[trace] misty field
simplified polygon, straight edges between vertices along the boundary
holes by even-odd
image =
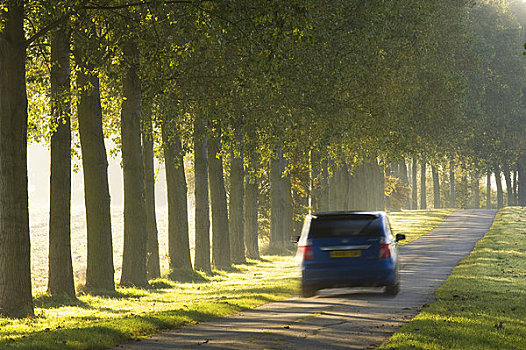
[[[49,208],[43,207],[30,207],[31,260],[33,289],[35,294],[44,293],[47,287],[48,273],[48,242]],[[85,211],[84,207],[77,206],[72,208],[71,223],[71,236],[72,260],[76,286],[84,284],[86,267],[86,243],[87,245]],[[115,275],[115,280],[119,282],[122,262],[123,238],[123,208],[112,207],[112,220],[113,244]],[[157,221],[159,240],[161,267],[162,273],[167,272],[168,268],[168,230],[167,207],[157,207]],[[190,232],[193,232],[193,213],[191,213],[190,228]],[[191,249],[193,254],[193,245]]]

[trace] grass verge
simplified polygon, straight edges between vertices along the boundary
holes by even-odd
[[[151,280],[153,289],[145,290],[129,288],[118,288],[115,293],[103,295],[89,295],[80,293],[76,301],[63,298],[52,298],[44,294],[37,296],[35,300],[35,317],[18,320],[14,319],[0,318],[0,349],[105,349],[135,339],[158,333],[164,329],[176,328],[225,316],[270,302],[286,298],[296,293],[298,289],[298,273],[294,265],[294,256],[265,256],[263,261],[250,261],[244,265],[237,265],[230,271],[215,271],[213,276],[174,270],[171,277],[179,282],[166,279]],[[424,233],[436,226],[448,215],[449,211],[409,211],[390,214],[393,227],[396,232],[402,232],[413,238]]]
[[[462,260],[445,283],[436,292],[437,301],[425,308],[412,321],[406,324],[380,348],[385,349],[526,349],[526,208],[509,207],[500,211],[490,231],[479,241],[471,254]]]

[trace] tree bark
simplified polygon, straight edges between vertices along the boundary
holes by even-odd
[[[224,179],[223,164],[223,159],[221,155],[221,145],[220,130],[217,126],[216,134],[208,140],[208,168],[210,192],[210,197],[212,224],[212,260],[215,267],[219,269],[227,269],[231,267],[230,236],[226,195]]]
[[[497,190],[497,208],[499,209],[503,207],[503,192],[501,176],[500,167],[497,165],[494,172]]]
[[[478,209],[480,208],[480,180],[478,174],[474,174],[472,177],[472,185],[474,197],[474,203],[473,208]]]
[[[231,232],[230,243],[232,261],[237,264],[246,262],[245,253],[243,214],[244,181],[244,176],[243,159],[241,155],[242,154],[236,155],[231,151],[230,188],[229,215],[229,225]]]
[[[417,181],[417,161],[416,157],[413,157],[412,164],[412,198],[411,209],[415,210],[418,209],[418,202]]]
[[[29,218],[28,203],[27,152],[27,101],[25,73],[26,45],[24,35],[24,2],[17,0],[8,0],[5,4],[7,11],[0,11],[0,21],[3,27],[0,33],[0,314],[9,317],[22,317],[34,314],[31,287]]]
[[[109,190],[107,169],[108,165],[102,126],[102,114],[100,98],[99,81],[98,77],[91,73],[89,68],[86,72],[82,68],[77,75],[77,85],[80,91],[78,110],[78,117],[83,169],[84,179],[84,188],[87,224],[87,256],[86,289],[93,291],[99,291],[103,290],[114,291],[114,273]],[[82,57],[78,60],[82,63]]]
[[[426,161],[422,159],[421,164],[421,176],[420,178],[421,182],[420,203],[420,209],[427,209],[427,198],[426,177]]]
[[[509,166],[505,163],[503,166],[503,171],[506,185],[507,193],[507,200],[508,206],[512,206],[513,204],[513,190],[511,176]]]
[[[440,184],[440,182],[438,170],[436,166],[431,164],[433,183],[433,190],[434,208],[437,209],[441,208]]]
[[[209,212],[208,182],[207,137],[205,131],[205,121],[201,115],[197,115],[194,124],[194,159],[195,193],[195,262],[194,266],[196,270],[200,270],[209,274],[211,273],[210,254],[210,234],[209,229],[210,225]]]
[[[385,197],[385,171],[384,167],[375,160],[374,159],[374,163],[376,167],[377,180],[376,182],[377,186],[376,203],[376,209],[381,211],[385,210],[386,202]]]
[[[408,172],[406,163],[404,159],[403,158],[399,165],[400,178],[402,186],[407,186],[409,185]],[[402,202],[402,207],[403,209],[407,209],[409,208],[409,204],[407,199],[404,195],[404,198]]]
[[[519,157],[518,164],[518,205],[522,206],[526,206],[526,155],[522,155]]]
[[[253,259],[260,259],[258,240],[258,187],[256,171],[257,173],[257,163],[254,155],[248,155],[248,170],[245,174],[244,206],[244,229],[246,253],[247,257]]]
[[[486,179],[486,209],[491,209],[491,173],[488,169]]]
[[[283,237],[283,246],[285,247],[290,244],[290,240],[293,230],[294,225],[293,216],[294,211],[293,208],[293,203],[291,183],[290,174],[282,178],[283,184],[283,196],[282,198],[284,210],[282,214],[284,218],[282,231]],[[286,167],[284,158],[283,170]]]
[[[519,201],[519,195],[517,185],[518,187],[519,176],[519,172],[515,170],[513,172],[513,205],[518,205]]]
[[[71,205],[71,128],[70,124],[71,102],[70,71],[70,32],[67,24],[63,24],[59,29],[52,33],[51,42],[51,111],[55,130],[51,138],[50,202],[49,237],[49,258],[48,293],[52,295],[66,294],[71,298],[76,298],[71,255],[71,231],[70,227]]]
[[[192,270],[191,258],[189,244],[188,209],[187,199],[188,193],[184,167],[184,156],[180,139],[176,131],[176,127],[173,119],[166,115],[161,124],[163,148],[167,186],[168,222],[168,246],[170,262],[170,270]]]
[[[272,158],[270,161],[270,182],[271,216],[271,220],[270,240],[269,245],[273,248],[280,248],[284,246],[283,221],[284,221],[283,214],[284,210],[283,195],[283,186],[282,175],[283,177],[282,160],[283,156],[281,151],[279,148],[276,158]]]
[[[142,126],[142,149],[144,173],[146,224],[147,237],[146,254],[146,267],[148,279],[161,278],[160,267],[159,252],[158,233],[156,221],[155,196],[154,154],[153,149],[154,144],[153,139],[153,128],[151,116],[151,112],[148,108],[142,115],[143,119]]]
[[[122,160],[123,168],[124,198],[124,241],[122,271],[120,285],[127,286],[147,287],[148,283],[146,269],[146,246],[147,242],[144,175],[141,140],[141,107],[142,103],[141,82],[137,74],[139,67],[139,53],[136,43],[129,40],[123,47],[125,62],[125,68],[123,80],[123,97],[121,117]]]
[[[455,165],[453,161],[451,161],[450,164],[450,208],[455,208],[456,206],[455,181]]]

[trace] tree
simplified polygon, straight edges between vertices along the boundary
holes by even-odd
[[[229,226],[231,231],[230,240],[232,260],[235,263],[246,263],[245,255],[244,228],[243,222],[244,216],[243,211],[244,189],[244,162],[242,157],[242,153],[237,153],[232,150],[231,155],[230,182],[229,220]]]
[[[142,127],[142,144],[144,175],[146,219],[147,243],[147,254],[146,267],[148,279],[153,279],[161,277],[159,255],[158,231],[157,230],[155,203],[155,186],[154,163],[154,154],[153,125],[151,115],[151,107],[143,108],[142,116],[143,120]]]
[[[212,136],[208,141],[208,176],[210,188],[210,200],[212,224],[213,241],[212,252],[212,258],[214,266],[219,269],[227,269],[231,267],[230,235],[226,194],[224,181],[223,164],[223,158],[221,154],[221,129],[217,124]]]
[[[205,128],[206,124],[204,116],[199,113],[195,116],[194,129],[194,165],[195,187],[195,258],[194,269],[202,271],[206,273],[211,273],[210,254],[210,241],[209,228],[210,224],[209,217],[208,175],[207,137]]]
[[[0,195],[0,314],[10,317],[22,317],[34,314],[31,290],[29,221],[28,204],[27,154],[27,101],[25,75],[26,43],[23,23],[24,19],[24,0],[9,0],[0,6]]]
[[[147,241],[144,175],[141,140],[141,106],[142,100],[140,79],[138,75],[139,65],[139,50],[133,37],[124,43],[123,51],[125,64],[123,83],[123,96],[121,120],[122,154],[124,189],[124,243],[121,285],[128,286],[147,287],[148,283],[146,269],[146,247]]]
[[[420,209],[427,209],[427,200],[426,198],[427,196],[426,191],[427,193],[426,186],[426,164],[425,160],[421,160],[421,192]]]
[[[175,123],[175,119],[171,115],[165,114],[161,122],[162,132],[162,144],[164,156],[167,185],[168,221],[168,239],[170,263],[170,270],[192,270],[192,266],[190,254],[188,225],[187,186],[184,169],[184,155],[180,140]]]
[[[108,165],[102,127],[102,114],[100,98],[99,78],[93,71],[84,53],[79,49],[75,54],[76,61],[81,68],[77,75],[77,85],[80,92],[78,108],[78,118],[82,158],[87,225],[87,256],[86,289],[94,291],[105,290],[114,291],[114,273],[109,189],[107,169]]]
[[[433,185],[433,190],[434,208],[437,209],[441,208],[440,186],[440,184],[439,175],[437,167],[433,164],[431,166],[432,171]]]
[[[70,223],[71,189],[71,125],[70,121],[71,105],[70,68],[70,29],[67,21],[51,34],[51,96],[53,124],[56,129],[51,138],[50,206],[49,237],[49,269],[48,292],[52,295],[65,294],[75,299],[75,292],[71,254]]]

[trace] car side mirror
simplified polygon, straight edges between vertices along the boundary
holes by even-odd
[[[403,240],[405,240],[406,239],[406,235],[404,234],[396,234],[396,240],[397,242]]]
[[[300,238],[300,236],[292,236],[290,239],[290,243],[297,244]]]

